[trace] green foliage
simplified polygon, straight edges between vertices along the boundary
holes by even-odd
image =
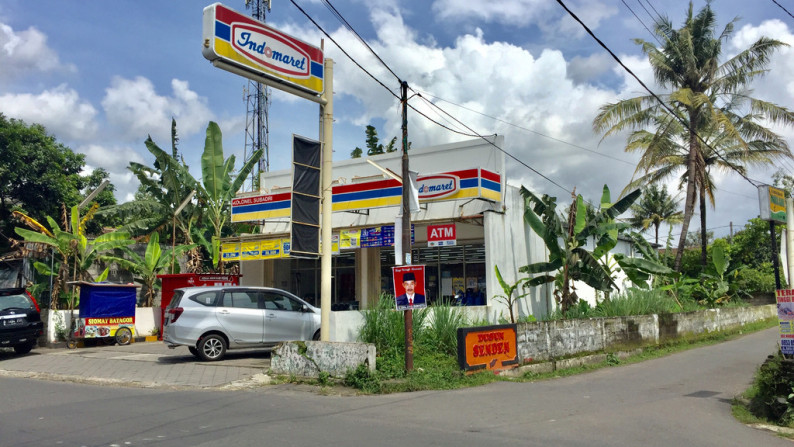
[[[652,226],[654,227],[655,242],[658,246],[659,240],[659,228],[664,221],[672,225],[680,222],[683,214],[679,207],[678,201],[668,193],[666,184],[660,189],[657,184],[652,184],[643,189],[641,199],[631,207],[632,216],[629,222],[634,228],[646,230]]]
[[[775,356],[770,356],[757,371],[754,381],[753,393],[750,404],[750,410],[755,416],[782,426],[794,426],[794,370],[790,360],[786,360],[778,351]]]
[[[757,218],[753,218],[739,231],[732,237],[731,244],[731,256],[735,265],[743,265],[754,268],[758,268],[765,263],[770,263],[772,259],[771,243],[769,226],[769,222]],[[776,225],[776,240],[780,241],[783,234],[783,225]]]
[[[528,293],[516,295],[516,291],[519,285],[526,283],[531,278],[523,278],[519,279],[512,284],[508,284],[503,278],[497,265],[494,266],[497,279],[504,292],[504,295],[495,295],[494,298],[499,301],[503,302],[509,310],[510,318],[510,323],[516,323],[516,320],[514,312],[514,308],[517,301],[528,294]]]
[[[774,293],[776,289],[774,270],[771,262],[761,264],[758,268],[746,267],[738,269],[733,283],[738,291],[739,289],[746,294],[763,293]]]
[[[690,222],[698,199],[701,205],[701,226],[705,228],[706,201],[714,201],[712,172],[745,170],[748,165],[773,164],[776,160],[792,157],[786,140],[766,126],[775,124],[794,125],[794,113],[783,107],[749,96],[747,87],[766,73],[775,51],[786,46],[785,42],[762,37],[722,62],[722,43],[730,41],[734,30],[734,21],[729,22],[721,32],[716,31],[717,20],[710,2],[695,13],[691,2],[681,27],[677,28],[663,16],[653,29],[657,41],[634,40],[647,56],[657,83],[669,91],[653,96],[647,95],[623,100],[602,106],[593,123],[594,130],[607,136],[631,129],[625,150],[643,153],[634,174],[640,174],[629,186],[655,183],[680,173],[681,186],[686,188],[682,226],[674,266],[679,272]]]
[[[107,256],[105,261],[118,263],[122,267],[131,271],[137,276],[134,280],[145,286],[145,298],[144,307],[152,307],[156,293],[159,287],[157,275],[170,271],[171,265],[178,265],[175,259],[190,250],[196,245],[180,245],[173,248],[169,247],[163,252],[159,243],[159,234],[155,232],[150,236],[144,256],[142,257],[127,247],[122,248],[127,257]]]
[[[80,175],[85,166],[85,156],[74,152],[68,147],[60,143],[39,124],[28,125],[23,120],[9,119],[0,112],[0,151],[2,162],[0,166],[0,232],[8,236],[12,235],[16,224],[11,215],[14,210],[21,211],[33,219],[43,222],[47,216],[58,216],[62,207],[76,205],[82,200],[82,190],[95,188],[103,179],[107,178],[107,172],[101,168],[86,176]],[[96,199],[102,205],[114,203],[113,186],[109,185]],[[8,247],[8,239],[0,237],[0,253],[5,252]],[[89,227],[89,234],[98,234],[101,225]],[[110,225],[113,223],[97,221],[103,225]]]
[[[343,383],[347,386],[355,388],[367,393],[376,393],[380,392],[381,386],[377,373],[372,373],[366,365],[360,364],[355,370],[349,371],[345,376]]]
[[[631,192],[613,204],[610,201],[609,188],[605,185],[603,190],[600,210],[591,218],[587,217],[584,201],[581,195],[576,196],[565,221],[556,211],[556,198],[545,195],[538,197],[522,186],[520,191],[525,201],[524,221],[544,242],[549,252],[549,260],[521,267],[519,271],[530,275],[543,274],[534,277],[527,282],[527,286],[536,286],[546,283],[555,282],[555,297],[561,305],[564,315],[576,304],[578,298],[572,288],[572,281],[581,281],[598,291],[607,292],[618,288],[605,264],[598,260],[616,246],[618,235],[629,225],[615,222],[615,218],[630,208],[640,194],[639,189]],[[595,248],[591,251],[586,248],[590,239],[594,240]],[[634,268],[642,268],[638,264]]]
[[[432,315],[429,319],[429,327],[423,331],[423,337],[416,341],[421,344],[426,345],[431,349],[434,348],[447,355],[453,356],[457,356],[457,330],[458,328],[467,326],[467,318],[463,307],[454,306],[447,302],[432,306]]]

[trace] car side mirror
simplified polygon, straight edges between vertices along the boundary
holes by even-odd
[[[311,311],[307,305],[306,304],[302,304],[301,307],[301,312],[306,313]]]

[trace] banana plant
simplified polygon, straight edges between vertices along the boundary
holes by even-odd
[[[601,209],[588,221],[583,196],[576,195],[565,219],[556,212],[556,198],[545,195],[538,197],[523,186],[520,191],[525,201],[524,220],[529,226],[544,242],[549,252],[549,260],[520,267],[520,272],[532,275],[539,274],[526,282],[526,287],[535,286],[555,282],[555,295],[562,308],[563,315],[578,301],[573,281],[581,281],[598,291],[608,292],[619,287],[598,259],[608,253],[617,243],[618,234],[629,225],[615,222],[615,218],[627,210],[640,195],[640,191],[636,190],[623,197],[615,203]],[[587,249],[587,240],[592,237],[595,242],[595,248],[591,251]],[[604,190],[608,198],[608,189],[606,185]]]
[[[264,150],[260,149],[253,153],[233,178],[235,156],[231,155],[228,159],[224,158],[222,142],[222,134],[219,126],[214,122],[209,122],[206,132],[205,147],[201,158],[202,178],[202,184],[197,186],[199,201],[205,210],[206,216],[213,231],[209,248],[213,266],[217,270],[220,259],[220,241],[224,227],[230,217],[230,203],[262,156]]]
[[[123,249],[127,257],[108,256],[105,260],[111,262],[116,262],[120,266],[131,271],[136,275],[135,281],[141,283],[146,289],[145,300],[144,307],[152,307],[157,291],[160,287],[157,283],[157,275],[165,272],[169,270],[174,258],[180,256],[195,247],[195,244],[181,245],[162,250],[159,241],[159,233],[155,232],[150,235],[148,244],[143,257],[126,247]]]
[[[529,278],[521,278],[512,284],[508,284],[503,278],[497,265],[494,265],[495,273],[498,281],[504,292],[504,295],[495,295],[495,298],[503,302],[509,309],[511,323],[515,325],[516,319],[514,313],[515,304],[522,298],[529,293],[525,293],[520,295],[515,295],[518,287],[529,280]]]
[[[59,293],[66,290],[65,284],[69,277],[69,270],[71,266],[71,280],[76,281],[80,280],[95,281],[87,270],[98,260],[104,260],[106,253],[118,248],[126,247],[134,242],[125,231],[116,231],[103,234],[92,240],[88,239],[85,234],[85,226],[93,217],[99,205],[94,204],[85,215],[81,217],[78,206],[72,206],[69,220],[64,219],[64,226],[67,230],[62,230],[52,218],[46,217],[50,228],[21,213],[15,211],[15,215],[36,231],[18,227],[14,231],[27,242],[37,243],[49,246],[58,252],[59,258],[57,273],[57,290],[53,290],[51,308],[56,309]],[[40,272],[46,274],[56,274],[44,263],[34,263],[34,267]],[[99,276],[106,278],[108,269]],[[74,306],[72,301],[69,306]]]

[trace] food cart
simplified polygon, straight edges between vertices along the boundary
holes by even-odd
[[[73,283],[80,286],[79,315],[73,327],[72,336],[68,343],[68,348],[74,348],[78,339],[100,339],[104,342],[109,343],[115,342],[122,346],[130,343],[135,332],[135,314],[138,285],[132,284],[94,283],[81,281]]]

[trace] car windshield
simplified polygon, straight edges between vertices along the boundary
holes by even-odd
[[[33,307],[31,300],[25,295],[21,294],[16,294],[12,295],[8,295],[0,296],[0,310],[5,310],[15,308],[21,308],[25,309]]]

